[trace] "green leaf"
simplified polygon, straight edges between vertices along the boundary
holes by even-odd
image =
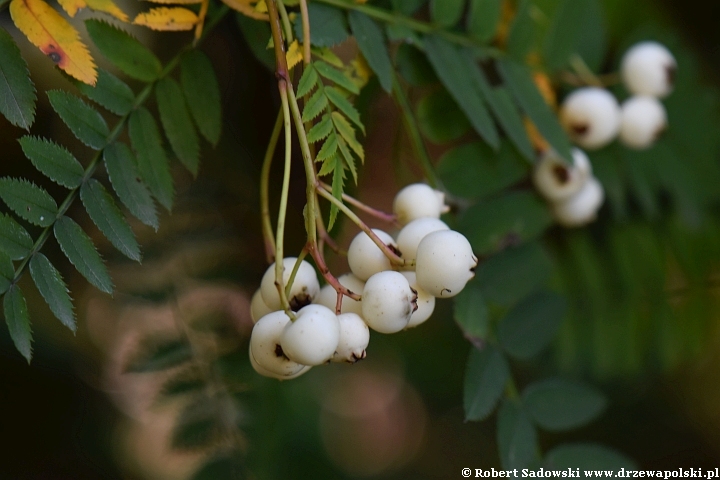
[[[140,107],[131,114],[128,123],[129,134],[133,149],[137,156],[138,169],[141,177],[147,185],[153,196],[168,210],[172,208],[174,193],[173,181],[168,160],[165,153],[157,125],[151,113],[145,107]]]
[[[338,112],[333,112],[332,115],[333,122],[338,132],[348,145],[358,156],[362,160],[364,160],[364,150],[361,144],[357,140],[355,136],[355,131],[345,117]]]
[[[16,179],[4,177],[0,179],[0,197],[17,215],[31,223],[38,226],[45,227],[52,225],[58,210],[56,202],[44,189],[25,179]]]
[[[501,322],[498,327],[498,341],[505,351],[513,357],[523,360],[531,358],[549,345],[555,336],[561,324],[567,308],[567,302],[564,296],[553,292],[541,291],[526,298],[516,305]]]
[[[127,207],[131,214],[143,223],[157,230],[159,225],[155,205],[146,186],[141,180],[137,169],[136,160],[130,149],[125,144],[117,142],[109,145],[103,151],[105,164],[112,185],[122,203]]]
[[[100,20],[90,19],[85,21],[88,33],[93,43],[108,60],[130,77],[146,82],[155,81],[162,70],[162,65],[156,56],[146,47],[136,39],[126,32]]]
[[[90,238],[77,223],[68,217],[63,216],[56,221],[54,228],[54,234],[64,254],[82,275],[92,284],[102,291],[112,295],[113,285],[105,265],[103,261]]]
[[[506,398],[502,403],[497,417],[497,442],[502,468],[506,470],[527,468],[537,457],[537,453],[539,449],[536,431],[527,413],[522,406]]]
[[[392,64],[388,52],[383,31],[374,20],[362,13],[353,10],[349,12],[348,17],[353,34],[358,44],[358,47],[367,61],[369,66],[377,76],[382,87],[388,93],[392,92],[393,72]]]
[[[14,267],[12,262],[10,258],[4,253],[0,251],[0,295],[6,292],[11,286],[14,276]]]
[[[13,285],[7,292],[4,297],[3,307],[5,319],[11,337],[16,348],[26,359],[30,363],[32,356],[32,334],[26,301],[20,289],[17,285]]]
[[[175,154],[182,164],[195,176],[197,175],[199,163],[200,148],[198,136],[194,127],[181,90],[177,82],[171,78],[165,77],[156,84],[156,95],[160,117],[166,135]]]
[[[342,164],[336,164],[333,172],[332,191],[333,196],[342,201],[345,174]],[[329,215],[328,228],[329,232],[332,228],[336,220],[339,209],[332,203]]]
[[[365,132],[365,128],[360,118],[360,114],[345,96],[338,90],[335,87],[329,86],[324,88],[325,94],[332,104],[336,106],[338,110],[344,114],[354,123],[358,126],[363,133]]]
[[[437,77],[432,67],[424,53],[417,47],[404,43],[397,48],[395,59],[397,69],[401,76],[412,86],[424,86],[438,81]]]
[[[48,97],[53,108],[78,139],[84,144],[96,150],[102,149],[106,144],[109,131],[106,122],[97,110],[87,104],[81,99],[67,92],[59,90],[53,90],[47,92]]]
[[[126,115],[132,109],[135,99],[135,95],[129,86],[124,82],[112,74],[103,69],[99,68],[96,85],[92,86],[78,81],[74,82],[78,89],[86,96],[116,115]]]
[[[268,40],[271,36],[271,30],[269,22],[262,22],[237,12],[235,12],[235,19],[250,50],[255,57],[268,71],[275,72],[275,58],[273,49],[266,49]]]
[[[457,196],[473,199],[489,196],[502,191],[520,181],[528,175],[528,166],[519,155],[517,151],[507,142],[502,142],[499,153],[493,152],[484,142],[474,142],[456,147],[446,152],[441,158],[437,166],[437,172],[448,191]],[[481,206],[472,207],[472,212],[486,209]]]
[[[424,136],[434,144],[443,144],[456,140],[468,132],[471,126],[469,121],[455,101],[444,88],[440,88],[422,97],[417,105],[417,119],[418,125]]]
[[[33,123],[35,115],[36,95],[34,86],[29,74],[26,62],[22,57],[19,49],[10,35],[5,29],[0,29],[0,111],[11,124],[28,130]]]
[[[531,243],[520,247],[509,248],[491,257],[479,266],[476,272],[476,279],[487,302],[502,306],[510,306],[531,293],[547,281],[551,274],[553,265],[546,252],[537,243]]]
[[[587,3],[580,29],[582,33],[579,37],[577,51],[588,67],[594,72],[599,72],[605,58],[606,51],[609,44],[607,37],[603,7],[599,0],[586,0]]]
[[[489,106],[500,124],[517,148],[530,163],[535,163],[535,154],[533,148],[528,138],[524,124],[516,106],[506,89],[502,87],[492,88],[484,73],[475,62],[473,54],[468,48],[464,52],[468,67],[468,72],[475,86]]]
[[[472,347],[467,363],[464,380],[464,407],[466,420],[474,421],[486,419],[495,408],[499,399],[502,395],[510,375],[509,365],[501,352],[491,344],[487,344],[482,350]]]
[[[29,264],[30,272],[32,278],[38,290],[47,303],[50,309],[56,317],[64,325],[69,328],[72,332],[76,332],[76,320],[72,302],[68,289],[60,273],[43,254],[38,252],[34,254]]]
[[[393,9],[397,10],[406,16],[411,16],[427,2],[427,0],[391,0],[392,5]]]
[[[28,159],[29,158],[35,167],[42,173],[55,182],[70,189],[76,188],[81,182],[84,175],[84,169],[77,159],[66,149],[49,140],[30,136],[24,136],[18,140],[24,153]]]
[[[319,122],[312,127],[308,133],[307,138],[308,142],[312,143],[316,143],[328,137],[334,128],[330,115],[326,114],[322,118]]]
[[[467,20],[467,31],[483,42],[489,41],[496,33],[498,23],[501,17],[502,5],[502,0],[470,0],[469,14]]]
[[[359,93],[359,89],[357,85],[341,71],[322,61],[318,61],[314,64],[317,72],[323,77],[333,82],[337,85],[352,93],[357,95]]]
[[[138,244],[131,228],[113,199],[101,183],[94,179],[89,179],[82,187],[80,191],[80,197],[90,217],[109,241],[122,253],[131,259],[140,262],[141,256]]]
[[[420,34],[406,25],[397,23],[393,24],[386,24],[385,30],[387,39],[391,43],[397,43],[407,45],[422,46],[423,44]]]
[[[561,156],[569,161],[572,157],[568,138],[558,121],[557,116],[547,104],[533,82],[530,70],[524,65],[508,60],[501,60],[498,64],[499,72],[524,111],[534,123],[540,133]]]
[[[552,17],[551,23],[545,38],[543,49],[545,64],[550,71],[554,71],[567,65],[570,57],[577,50],[588,5],[587,0],[562,0],[556,12]]]
[[[318,81],[318,73],[311,62],[305,69],[299,81],[297,89],[296,96],[299,98],[304,96],[311,92],[316,86]]]
[[[217,145],[220,138],[222,127],[222,110],[219,84],[211,62],[205,54],[193,48],[181,57],[181,72],[180,79],[186,102],[191,114],[200,133],[213,145]]]
[[[354,158],[349,149],[346,142],[342,138],[338,138],[338,147],[341,153],[344,160],[345,164],[351,172],[353,176],[354,181],[357,185],[357,171],[355,166],[355,162]]]
[[[144,346],[139,354],[129,362],[125,369],[125,373],[142,373],[162,371],[175,367],[190,360],[193,355],[191,345],[184,339],[153,339],[151,344]]]
[[[573,469],[590,470],[590,469],[619,471],[620,469],[631,470],[637,470],[637,464],[626,456],[614,450],[604,446],[595,444],[587,444],[579,443],[558,446],[549,451],[546,455],[544,465],[546,468],[556,470]]]
[[[464,212],[459,221],[458,230],[467,236],[476,254],[485,255],[496,251],[509,244],[515,244],[532,240],[542,234],[554,222],[545,203],[533,193],[525,191],[516,191],[473,206]]]
[[[596,418],[605,410],[607,402],[602,393],[587,385],[560,379],[550,379],[544,381],[536,382],[527,387],[523,393],[523,401],[529,413],[537,425],[546,430],[553,431],[568,430],[586,425]]]
[[[13,218],[7,215],[0,214],[0,251],[4,252],[13,260],[17,260],[24,259],[31,251],[33,244],[33,240],[24,228],[17,223]]]
[[[465,0],[430,0],[430,12],[432,21],[442,27],[448,27],[453,26],[459,21],[464,9],[465,4]]]
[[[346,40],[349,35],[345,16],[342,10],[326,5],[321,4],[314,2],[309,2],[308,7],[308,14],[311,27],[310,31],[311,43],[313,46],[324,47],[331,47]],[[304,38],[302,22],[295,22],[295,31],[296,37],[300,39]]]
[[[477,347],[483,346],[487,338],[489,331],[489,314],[483,297],[478,287],[477,282],[470,282],[466,286],[455,298],[454,307],[454,319],[461,329],[464,335],[471,343]]]
[[[464,111],[474,128],[483,139],[494,148],[499,147],[499,137],[492,120],[483,102],[479,92],[475,88],[469,74],[469,70],[472,66],[454,45],[438,36],[428,35],[425,39],[425,45],[429,60],[438,76],[460,107]]]
[[[312,120],[322,113],[328,104],[328,99],[322,90],[317,90],[307,101],[303,110],[302,119],[304,122],[308,122]]]
[[[508,33],[507,46],[507,50],[508,56],[520,62],[524,62],[532,46],[535,37],[536,25],[531,13],[531,9],[535,7],[530,0],[522,0],[518,7],[516,15]]]
[[[335,133],[331,133],[325,141],[319,151],[316,155],[315,161],[318,162],[324,161],[333,156],[337,150],[338,146],[338,138]]]

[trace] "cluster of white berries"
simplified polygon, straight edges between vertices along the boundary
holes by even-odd
[[[659,99],[665,98],[672,91],[677,64],[675,59],[666,47],[656,42],[648,41],[636,44],[625,53],[621,62],[621,77],[626,89],[633,95],[620,106],[614,96],[605,89],[597,87],[586,87],[577,89],[567,96],[560,108],[560,122],[574,142],[581,147],[588,150],[599,149],[617,138],[626,146],[633,149],[648,149],[667,127],[667,118],[664,106]]]
[[[395,269],[389,258],[365,232],[358,233],[348,248],[348,261],[351,272],[338,277],[339,283],[351,292],[360,295],[359,301],[343,296],[338,315],[336,311],[338,295],[333,285],[320,286],[314,269],[308,262],[300,261],[288,295],[291,310],[296,312],[294,321],[285,313],[275,282],[275,264],[270,266],[263,277],[260,288],[251,299],[251,315],[255,323],[250,340],[249,356],[254,369],[262,375],[284,380],[297,377],[313,366],[334,362],[354,363],[365,357],[371,329],[381,333],[395,333],[418,325],[426,321],[433,313],[436,297],[447,298],[457,295],[474,275],[478,261],[468,240],[461,234],[452,230],[438,218],[447,211],[443,193],[423,184],[413,184],[402,189],[395,197],[393,210],[402,228],[396,238],[380,230],[373,230],[383,243],[405,261],[405,266]],[[289,280],[298,258],[284,258],[283,263],[285,283]]]
[[[586,154],[578,148],[572,148],[573,160],[572,165],[567,165],[565,161],[552,150],[545,153],[536,164],[533,174],[533,181],[540,194],[550,203],[552,212],[556,220],[562,225],[569,227],[581,226],[594,220],[598,211],[604,200],[604,190],[600,182],[593,176],[591,164]]]

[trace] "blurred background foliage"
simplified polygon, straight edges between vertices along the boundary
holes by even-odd
[[[453,319],[452,304],[440,301],[432,320],[419,329],[391,337],[373,335],[367,360],[349,368],[318,368],[292,382],[280,383],[254,375],[247,362],[248,300],[265,269],[260,231],[258,182],[261,160],[278,105],[274,76],[262,62],[267,34],[243,17],[227,18],[203,46],[219,76],[224,109],[224,134],[216,150],[206,147],[198,179],[179,169],[175,174],[178,201],[172,215],[164,215],[159,233],[134,224],[145,255],[142,266],[129,263],[107,245],[102,249],[118,288],[113,299],[87,286],[64,262],[63,272],[78,303],[79,327],[75,337],[56,322],[37,293],[27,293],[35,335],[35,357],[30,367],[15,351],[7,333],[0,335],[1,430],[6,439],[0,477],[13,479],[338,478],[459,478],[461,468],[499,467],[494,421],[463,423],[463,371],[470,347]],[[720,255],[720,196],[718,18],[720,6],[707,2],[602,0],[591,4],[601,11],[604,22],[589,22],[582,51],[587,64],[597,72],[615,71],[621,52],[638,39],[655,38],[669,46],[679,63],[676,91],[665,101],[671,126],[659,145],[641,154],[612,145],[589,156],[608,197],[598,222],[580,231],[551,227],[541,241],[553,268],[546,269],[554,288],[567,293],[570,308],[553,349],[534,359],[513,364],[517,383],[560,369],[571,377],[590,379],[610,397],[609,408],[601,419],[569,435],[543,434],[539,440],[543,450],[568,439],[610,444],[646,468],[713,467],[720,463],[719,312],[717,284]],[[457,222],[480,238],[516,205],[494,195],[526,177],[528,167],[507,147],[494,159],[486,147],[465,141],[470,127],[430,70],[412,61],[398,67],[406,82],[416,87],[412,100],[446,189],[472,203]],[[358,102],[368,127],[367,160],[355,195],[370,204],[387,210],[398,187],[419,178],[395,107],[375,83],[366,88]],[[16,141],[19,131],[3,120],[0,139],[3,156],[1,175],[36,177]],[[79,152],[87,151],[52,114],[45,96],[41,95],[34,133],[52,138]],[[72,86],[33,49],[22,47],[39,91]],[[303,174],[298,168],[290,202],[288,252],[302,247]],[[163,58],[169,58],[182,34],[155,35],[144,31],[142,40]],[[533,0],[541,44],[559,0]],[[523,262],[508,280],[510,292],[547,265]],[[543,231],[550,221],[541,204],[525,198],[522,209]],[[493,182],[468,184],[467,178],[483,178],[483,164],[503,165]],[[72,215],[88,228],[90,220],[77,208]],[[171,358],[171,374],[153,360]],[[347,227],[338,235],[345,242],[355,233]],[[59,249],[50,245],[45,254],[59,259]],[[398,60],[415,54],[406,45]],[[129,3],[121,5],[129,13],[138,7]],[[334,261],[334,270],[345,268],[341,260]],[[448,145],[465,145],[447,154]],[[491,306],[490,321],[500,315]]]

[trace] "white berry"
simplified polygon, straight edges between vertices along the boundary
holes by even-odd
[[[293,322],[286,324],[280,342],[282,349],[286,356],[296,362],[312,366],[324,364],[331,359],[338,346],[340,335],[340,325],[334,311],[321,305],[311,304],[300,309],[297,313],[297,317]]]
[[[654,97],[646,96],[634,96],[624,102],[621,107],[622,117],[620,133],[619,137],[621,142],[628,147],[635,149],[645,149],[651,146],[667,127],[667,116],[664,108],[661,102]]]
[[[416,274],[418,285],[428,293],[436,297],[447,298],[457,295],[464,287],[469,280],[473,278],[478,261],[467,238],[458,232],[452,231],[436,231],[425,236],[418,246],[416,260]]]
[[[601,206],[604,200],[604,190],[601,184],[595,177],[590,177],[582,189],[570,198],[553,205],[553,213],[556,220],[563,226],[572,227],[581,226],[591,222],[596,218],[597,212]]]
[[[366,281],[372,275],[379,272],[392,269],[392,264],[385,254],[373,241],[365,232],[359,232],[352,241],[348,249],[348,264],[353,274],[362,281]],[[382,230],[375,229],[371,230],[377,235],[384,244],[396,249],[396,243],[391,236]]]
[[[573,164],[569,166],[552,149],[542,156],[536,165],[533,174],[533,182],[542,196],[551,201],[558,201],[568,198],[580,190],[593,170],[586,154],[580,149],[572,148]]]
[[[393,204],[393,211],[397,216],[398,221],[402,226],[417,218],[426,217],[439,218],[441,214],[447,212],[449,208],[445,205],[444,198],[444,192],[432,189],[429,185],[418,183],[406,186],[396,194]]]
[[[312,302],[313,298],[319,293],[320,287],[317,275],[312,265],[303,260],[300,265],[289,293],[288,298],[292,310],[295,311]],[[261,292],[263,300],[268,307],[272,310],[279,310],[283,309],[281,301],[275,282],[275,264],[273,263],[266,271],[261,282]],[[283,261],[283,283],[287,284],[296,262],[298,258],[292,257],[286,257]]]
[[[259,374],[267,377],[274,378],[280,380],[288,380],[296,378],[307,372],[312,367],[308,366],[303,366],[298,372],[291,375],[280,375],[266,369],[257,363],[257,361],[252,353],[252,350],[249,350],[249,356],[250,362],[254,370]]]
[[[634,45],[624,55],[621,62],[621,77],[628,91],[633,94],[640,95],[646,95],[663,98],[670,94],[673,89],[677,64],[672,54],[666,47],[659,43],[651,41],[645,41]]]
[[[413,220],[405,225],[400,231],[397,238],[397,244],[399,249],[407,263],[413,263],[415,260],[417,248],[420,242],[426,235],[435,231],[444,230],[449,230],[449,227],[442,221],[436,218],[430,217],[424,217]]]
[[[334,311],[336,306],[337,298],[337,291],[330,285],[325,285],[320,291],[317,297],[315,298],[314,303],[322,305]],[[340,284],[352,292],[361,295],[364,288],[365,283],[350,272],[340,276],[337,278]],[[345,296],[342,301],[341,313],[355,313],[361,316],[361,301],[357,301]]]
[[[600,148],[608,144],[617,136],[620,125],[620,108],[614,96],[606,90],[595,87],[585,87],[576,90],[566,97],[560,109],[560,121],[563,127],[574,142],[583,148],[590,150]]]
[[[305,366],[289,359],[280,345],[280,339],[283,332],[290,319],[284,311],[277,311],[261,317],[254,326],[250,337],[250,352],[251,358],[263,371],[256,369],[261,375],[265,371],[277,376],[285,378],[290,377],[300,372]]]
[[[370,336],[369,328],[360,315],[353,313],[344,313],[337,317],[340,324],[340,338],[337,349],[330,361],[338,363],[342,362],[349,363],[354,363],[365,358]]]
[[[418,285],[415,272],[401,272],[408,281],[410,285],[417,293],[417,310],[412,315],[410,321],[406,327],[407,328],[415,327],[425,322],[433,313],[435,305],[435,297],[426,292],[423,288]]]
[[[266,315],[274,311],[267,306],[262,298],[261,291],[259,288],[253,295],[251,301],[250,310],[251,308],[251,320],[255,323],[261,318]]]
[[[401,273],[392,271],[385,271],[376,274],[369,278],[365,285],[362,296],[362,316],[370,328],[381,333],[394,333],[403,330],[409,322],[412,314],[417,307],[417,296],[410,286],[408,281]]]

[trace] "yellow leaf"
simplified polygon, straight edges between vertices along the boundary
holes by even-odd
[[[263,13],[267,14],[268,10],[267,5],[265,0],[262,0],[258,1],[254,8],[255,11],[259,13]]]
[[[97,71],[93,60],[85,44],[81,41],[78,33],[64,17],[42,0],[12,0],[10,4],[10,13],[14,23],[23,34],[58,66],[71,76],[87,84],[94,85],[97,79]]]
[[[128,16],[111,0],[58,0],[63,9],[67,12],[69,16],[74,17],[79,9],[85,8],[89,8],[93,10],[107,13],[124,22],[128,22]]]
[[[291,43],[286,54],[288,69],[291,69],[303,60],[303,55],[302,50],[299,43],[297,39]]]
[[[180,7],[160,7],[154,8],[147,12],[141,13],[136,16],[133,23],[137,25],[142,25],[154,30],[165,31],[172,31],[189,30],[193,29],[199,20],[197,15],[190,10]]]
[[[202,2],[202,0],[145,0],[153,3],[162,4],[188,5],[191,4],[198,4]]]
[[[265,21],[269,21],[269,17],[267,13],[264,13],[256,11],[254,4],[256,4],[258,0],[222,0],[227,6],[249,17],[259,20]]]

